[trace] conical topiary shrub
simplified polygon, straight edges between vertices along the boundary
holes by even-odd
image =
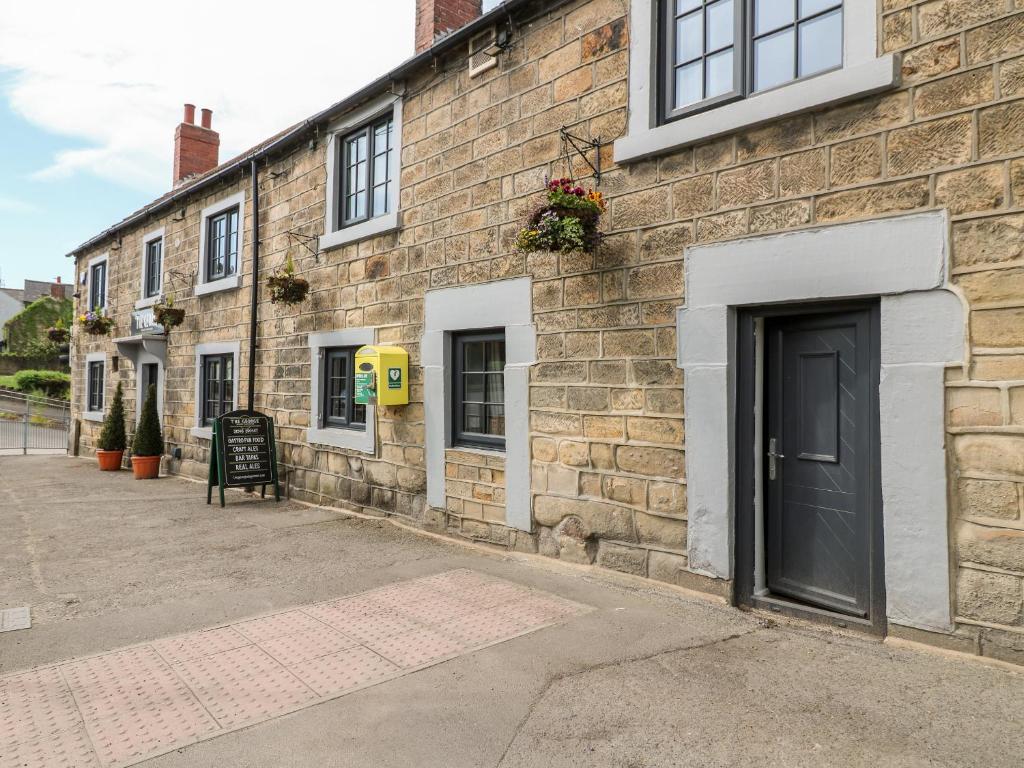
[[[101,432],[97,441],[97,448],[96,452],[100,469],[107,471],[120,469],[124,452],[127,445],[122,385],[118,382],[111,405],[104,420]]]
[[[132,465],[136,479],[151,479],[158,476],[160,460],[164,448],[159,417],[157,411],[157,395],[155,385],[150,385],[148,389],[137,429],[134,436],[132,446]]]

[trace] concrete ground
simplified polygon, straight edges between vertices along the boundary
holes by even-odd
[[[0,457],[0,608],[32,605],[33,629],[0,634],[0,674],[159,638],[456,568],[467,568],[562,595],[597,609],[559,624],[328,702],[147,761],[147,768],[193,766],[631,766],[1019,766],[1024,749],[1024,673],[978,662],[898,647],[801,624],[771,623],[711,601],[537,558],[490,553],[419,535],[382,521],[346,517],[341,512],[230,495],[228,509],[206,506],[204,486],[177,479],[138,483],[127,473],[100,473],[93,462],[63,457]]]

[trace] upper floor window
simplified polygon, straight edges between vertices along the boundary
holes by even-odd
[[[397,166],[394,148],[394,136],[395,128],[393,115],[389,115],[365,125],[341,138],[341,211],[339,217],[342,226],[349,226],[389,213],[392,205],[392,189]]]
[[[239,243],[239,207],[236,206],[206,218],[205,282],[211,282],[237,274]]]
[[[662,0],[663,80],[662,109],[664,119],[669,120],[793,81],[840,67],[843,61],[843,0]]]
[[[503,331],[467,333],[456,335],[453,340],[454,373],[453,392],[453,430],[454,444],[505,449],[505,407],[504,403],[505,335]]]
[[[320,427],[336,427],[361,430],[366,428],[366,406],[354,403],[354,358],[357,347],[324,349],[322,399],[320,406]]]
[[[105,259],[89,265],[89,309],[93,310],[106,308],[107,300],[107,262]]]
[[[161,236],[146,243],[143,268],[144,272],[143,279],[143,298],[157,297],[160,293],[162,281],[162,252],[163,240]]]

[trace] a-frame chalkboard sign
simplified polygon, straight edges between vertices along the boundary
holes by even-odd
[[[212,503],[212,488],[219,485],[220,505],[225,506],[224,488],[229,487],[248,487],[261,486],[261,497],[265,497],[267,485],[273,484],[275,500],[280,502],[273,419],[256,411],[238,410],[226,414],[214,420],[209,469],[207,503]]]

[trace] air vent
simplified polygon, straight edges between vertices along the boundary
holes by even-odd
[[[497,65],[497,58],[484,51],[496,41],[496,31],[493,27],[483,31],[469,39],[469,77],[475,77],[489,70]]]

